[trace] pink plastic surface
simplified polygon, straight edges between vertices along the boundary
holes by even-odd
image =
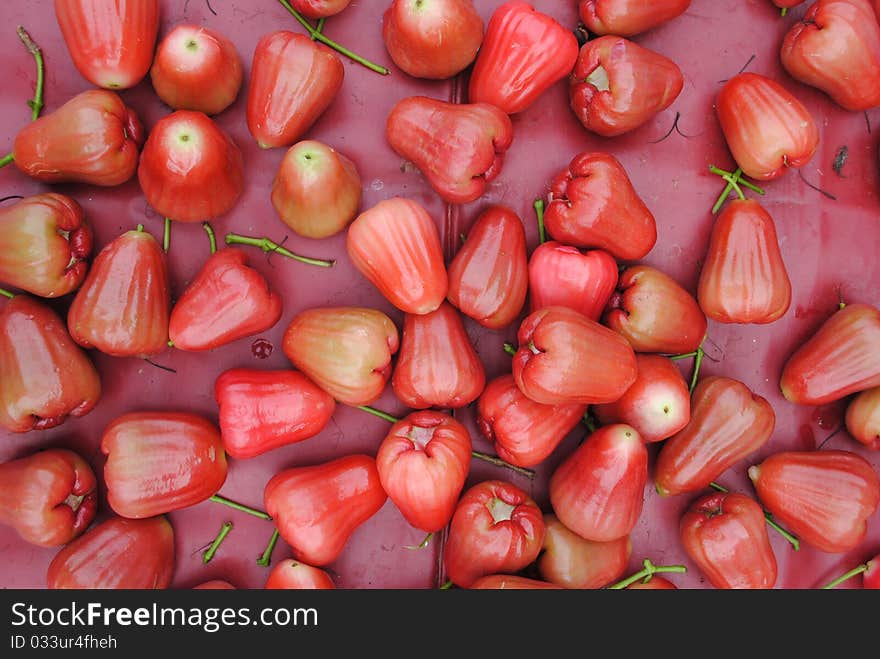
[[[794,290],[790,312],[769,327],[710,325],[704,374],[722,374],[739,379],[771,402],[777,414],[776,432],[764,448],[717,479],[727,487],[752,494],[745,469],[776,450],[814,449],[841,425],[843,402],[820,409],[791,405],[778,394],[778,380],[785,358],[835,310],[840,292],[847,301],[880,305],[880,235],[877,160],[878,110],[867,113],[877,130],[871,134],[864,115],[840,110],[818,91],[796,83],[782,72],[777,55],[784,33],[806,10],[803,4],[783,18],[769,0],[695,0],[686,15],[634,40],[674,59],[685,73],[685,89],[673,106],[636,132],[609,141],[585,133],[569,109],[565,83],[556,84],[535,106],[514,118],[515,139],[501,174],[481,200],[459,207],[446,207],[418,172],[406,167],[384,139],[384,120],[395,101],[416,94],[466,101],[466,76],[443,82],[416,81],[394,68],[381,43],[382,13],[389,1],[358,1],[327,23],[326,33],[364,56],[391,67],[391,76],[382,77],[346,60],[343,91],[307,136],[325,142],[349,156],[359,168],[364,186],[363,209],[395,194],[413,198],[428,208],[442,232],[447,258],[453,257],[459,237],[488,203],[509,204],[524,220],[531,249],[538,244],[532,201],[545,193],[549,179],[582,150],[606,150],[621,160],[659,224],[659,242],[644,262],[661,268],[694,292],[712,221],[711,207],[723,184],[708,172],[709,164],[735,169],[714,116],[713,102],[721,81],[734,75],[754,56],[748,69],[778,79],[804,102],[821,128],[821,147],[803,175],[836,197],[834,201],[807,187],[795,171],[766,186],[765,206],[774,217]],[[286,368],[279,342],[290,319],[301,310],[320,305],[355,305],[381,308],[401,326],[402,316],[349,264],[342,235],[319,242],[297,237],[276,218],[268,193],[285,149],[259,150],[247,129],[243,114],[253,48],[262,35],[276,29],[302,30],[277,2],[213,1],[214,14],[203,0],[163,0],[160,37],[181,22],[208,25],[232,38],[246,66],[245,87],[234,105],[216,118],[242,149],[246,165],[246,193],[232,212],[211,222],[220,239],[228,232],[270,237],[301,254],[338,259],[330,271],[250,251],[250,263],[266,275],[285,300],[282,321],[263,335],[275,348],[268,360],[253,356],[249,338],[201,355],[168,350],[154,360],[177,371],[170,374],[138,359],[119,359],[92,352],[103,381],[104,395],[94,412],[54,429],[20,435],[0,432],[0,462],[51,446],[73,447],[88,459],[99,474],[104,462],[98,446],[103,428],[119,414],[137,410],[185,410],[217,419],[212,383],[227,367]],[[242,588],[262,588],[269,570],[254,563],[272,532],[271,524],[208,502],[169,514],[176,536],[177,566],[172,587],[187,588],[211,579],[225,579]],[[90,86],[73,67],[48,1],[14,0],[0,5],[0,60],[3,64],[0,152],[10,151],[15,132],[27,122],[34,77],[34,62],[16,38],[15,25],[23,24],[43,49],[46,63],[46,113]],[[410,528],[391,501],[355,533],[331,571],[341,588],[430,588],[442,583],[440,538],[415,551],[425,534]],[[232,460],[222,495],[260,508],[264,483],[280,469],[358,452],[374,453],[389,427],[387,423],[341,405],[321,435],[246,461]],[[679,544],[678,519],[693,496],[659,499],[649,479],[642,516],[632,535],[631,573],[648,557],[657,564],[687,564],[689,573],[670,577],[681,588],[708,587]],[[139,223],[160,237],[163,221],[148,207],[134,179],[119,188],[55,185],[81,202],[96,231],[97,248]],[[816,587],[880,552],[880,512],[870,520],[868,538],[848,554],[824,554],[805,546],[797,553],[776,533],[769,534],[779,565],[778,589]],[[42,588],[54,550],[30,547],[8,527],[0,527],[0,586]],[[199,225],[174,225],[169,260],[174,295],[179,295],[208,255],[208,242]],[[475,460],[467,485],[489,478],[509,479],[526,490],[548,511],[547,482],[556,465],[576,446],[586,430],[578,428],[538,470],[535,481]],[[510,369],[501,344],[515,340],[516,326],[492,333],[469,321],[466,326],[491,378]],[[169,111],[154,95],[148,79],[122,95],[149,128]],[[48,189],[10,166],[0,171],[0,194],[29,195]],[[578,24],[575,0],[537,0],[534,5],[573,29]],[[880,454],[868,452],[841,430],[824,447],[856,451],[880,469]],[[210,564],[203,566],[201,552],[227,519],[236,525]],[[473,408],[456,414],[470,425],[476,450],[492,451],[473,425]],[[394,414],[406,413],[389,388],[375,406]],[[831,168],[836,152],[845,144],[850,154],[840,177]],[[485,21],[502,0],[475,0]],[[681,132],[655,144],[669,129],[678,112]],[[274,552],[273,563],[291,554],[282,540]],[[109,514],[103,498],[99,520]],[[840,587],[857,587],[858,578]]]

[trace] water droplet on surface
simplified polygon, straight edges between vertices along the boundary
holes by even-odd
[[[372,181],[370,186],[372,190],[377,191],[381,191],[384,187],[384,182],[380,179],[377,178]]]

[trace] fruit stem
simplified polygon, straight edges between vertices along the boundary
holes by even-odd
[[[29,52],[34,57],[37,71],[34,98],[28,102],[28,106],[32,109],[32,120],[36,120],[39,116],[44,104],[43,97],[45,70],[44,62],[41,49],[33,40],[23,26],[19,25],[17,29],[18,36]]]
[[[209,497],[209,501],[220,504],[265,520],[271,521],[273,519],[266,512],[238,503],[217,494]]]
[[[711,164],[709,168],[712,173],[720,176],[727,182],[727,186],[719,197],[712,209],[712,213],[716,214],[727,199],[729,194],[732,190],[736,191],[740,199],[745,199],[745,197],[739,185],[741,185],[755,192],[760,195],[764,195],[765,191],[761,188],[743,178],[743,173],[741,168],[737,168],[734,172],[729,172],[721,169]]]
[[[799,539],[779,525],[774,519],[771,513],[765,509],[763,509],[766,523],[790,543],[795,551],[799,551],[800,547]],[[727,493],[730,491],[723,486],[715,482],[711,482],[710,487],[722,493]]]
[[[14,153],[9,153],[0,160],[0,168],[4,167],[14,161]]]
[[[318,21],[315,27],[315,33],[322,33],[324,26],[326,22],[326,17],[321,17]],[[314,40],[317,38],[314,34],[310,36]]]
[[[276,527],[273,531],[272,535],[266,548],[262,554],[257,560],[257,564],[263,567],[268,567],[271,562],[271,556],[275,548],[279,538],[279,532]]]
[[[822,589],[832,589],[859,574],[866,572],[869,568],[869,564],[862,564],[851,570],[822,587]]]
[[[472,457],[489,463],[499,467],[505,468],[525,476],[531,480],[535,478],[536,474],[533,470],[520,467],[511,464],[495,456],[476,451],[472,451]]]
[[[210,250],[212,255],[217,252],[217,246],[215,233],[209,223],[207,221],[202,223],[204,229],[208,236],[210,243]]]
[[[690,393],[692,394],[697,384],[699,375],[705,354],[704,350],[700,346],[696,352],[693,374],[689,388]]]
[[[411,550],[416,550],[426,548],[434,534],[433,532],[429,532],[425,537],[422,542],[418,545],[405,545],[404,548]]]
[[[533,204],[537,217],[539,236],[539,244],[544,244],[546,241],[546,231],[544,221],[544,217],[545,205],[543,199],[535,199],[534,204]]]
[[[400,419],[380,410],[370,406],[362,405],[360,406],[356,406],[356,408],[362,411],[366,412],[391,423],[397,423]]]
[[[587,428],[590,433],[594,433],[598,428],[595,418],[587,411],[582,418],[582,422]]]
[[[227,521],[222,526],[219,532],[207,550],[203,554],[203,564],[207,564],[212,560],[220,545],[231,531],[233,526],[232,522]]]
[[[14,297],[14,294],[7,290],[2,288],[0,288],[0,296],[2,296],[11,299]]]
[[[508,342],[504,342],[503,348],[506,353],[511,356],[516,356],[517,351],[513,344]]]
[[[227,245],[238,244],[253,246],[262,249],[264,253],[277,253],[288,258],[310,265],[329,268],[335,266],[335,260],[324,260],[307,257],[296,254],[284,248],[280,245],[265,237],[260,238],[256,238],[229,233],[225,237],[225,241]]]
[[[375,72],[387,76],[390,72],[386,67],[376,64],[358,55],[341,45],[328,38],[314,27],[298,12],[285,0],[278,0],[287,10],[309,33],[312,39],[319,41],[354,61]]]
[[[164,219],[163,240],[163,250],[166,254],[168,251],[170,246],[171,224],[171,219],[167,217]]]
[[[443,584],[438,588],[441,590],[445,590],[452,589],[454,585],[453,581],[449,580]]]
[[[787,15],[788,9],[789,8],[781,8],[781,17],[785,17]]]
[[[695,357],[697,356],[697,350],[692,352],[675,355],[667,356],[672,361],[678,361]]]
[[[655,566],[647,557],[643,562],[644,569],[608,587],[608,589],[624,589],[633,584],[641,580],[649,580],[654,574],[661,573],[687,573],[687,567],[682,565],[664,566]]]

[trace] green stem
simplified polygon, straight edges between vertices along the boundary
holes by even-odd
[[[0,296],[2,296],[11,299],[14,297],[14,294],[7,290],[2,288],[0,288]]]
[[[252,246],[262,249],[264,253],[277,253],[281,255],[298,261],[310,265],[329,268],[335,266],[335,260],[324,260],[301,256],[286,249],[268,238],[256,238],[229,233],[225,237],[225,242],[229,245],[238,244]]]
[[[701,346],[696,352],[693,373],[689,389],[692,394],[697,384],[701,368],[705,355],[705,353]]]
[[[231,531],[233,527],[232,522],[225,522],[222,526],[218,534],[208,549],[203,554],[203,564],[208,564],[213,558],[219,547],[226,537]]]
[[[167,253],[169,249],[170,245],[171,225],[171,219],[167,217],[164,219],[163,240],[163,251]]]
[[[504,342],[503,348],[506,353],[511,356],[516,356],[517,351],[513,344],[508,342]]]
[[[513,465],[499,458],[498,457],[476,451],[472,451],[472,457],[489,463],[499,467],[505,468],[525,476],[531,480],[535,478],[536,474],[533,470]]]
[[[790,543],[796,552],[800,550],[800,543],[798,538],[779,525],[775,520],[770,512],[764,509],[764,514],[766,523]],[[723,486],[715,482],[711,482],[710,487],[722,493],[727,493],[730,491]]]
[[[326,22],[326,17],[321,17],[318,21],[315,27],[315,33],[322,33]],[[316,35],[311,35],[311,37],[314,41],[316,39]]]
[[[588,410],[584,415],[582,419],[582,423],[586,426],[590,433],[594,433],[598,428],[595,418],[591,415]]]
[[[210,243],[210,250],[212,255],[217,252],[217,246],[215,233],[209,223],[206,220],[202,225],[208,236]]]
[[[32,120],[39,118],[40,113],[44,105],[43,100],[44,79],[45,75],[45,68],[41,50],[39,46],[35,43],[23,26],[17,26],[17,32],[18,36],[29,52],[34,58],[37,70],[34,98],[28,102],[28,106],[32,109]]]
[[[785,17],[787,15],[788,9],[789,8],[781,8],[781,17]]]
[[[360,406],[356,406],[356,409],[366,412],[391,423],[397,423],[400,419],[380,410],[370,406],[362,405]]]
[[[667,356],[672,361],[678,361],[691,358],[696,357],[698,353],[697,351],[675,355]]]
[[[262,554],[257,560],[257,564],[263,567],[268,567],[271,562],[271,556],[275,548],[279,538],[279,532],[277,528],[273,530],[272,535],[266,548]]]
[[[608,587],[608,589],[624,589],[640,580],[647,579],[658,573],[686,573],[687,569],[684,565],[662,566],[656,566],[648,559],[644,559],[643,563],[644,569]]]
[[[713,165],[709,165],[710,172],[719,176],[727,181],[727,185],[721,195],[720,195],[712,209],[712,213],[716,214],[727,199],[731,191],[735,190],[740,199],[746,199],[740,186],[745,187],[760,195],[765,195],[765,191],[756,185],[745,179],[741,168],[737,168],[734,172],[729,172],[721,169]]]
[[[9,153],[0,160],[0,168],[4,167],[14,161],[14,153]]]
[[[220,495],[216,494],[209,498],[210,501],[220,504],[265,520],[271,521],[273,518],[263,511],[235,502]]]
[[[139,223],[136,227],[136,231],[141,232],[143,232],[144,228],[144,225]]]
[[[844,582],[862,573],[866,572],[870,567],[866,564],[862,564],[853,569],[822,587],[822,589],[832,589]]]
[[[452,589],[454,585],[452,581],[450,580],[445,583],[438,588],[441,590],[445,590]]]
[[[405,548],[411,550],[416,550],[426,548],[434,534],[433,532],[429,532],[425,537],[422,542],[418,545],[405,545]]]
[[[545,205],[543,199],[540,198],[535,200],[533,205],[537,216],[539,235],[539,244],[544,244],[546,241],[546,231],[544,221],[544,217]]]
[[[388,75],[390,72],[387,68],[374,63],[354,53],[348,49],[325,36],[314,27],[298,12],[285,0],[278,0],[287,10],[309,33],[312,39],[316,40],[321,42],[345,56],[373,71],[383,75]]]

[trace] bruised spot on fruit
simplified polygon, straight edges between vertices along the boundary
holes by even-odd
[[[493,497],[486,506],[492,516],[493,522],[497,524],[502,521],[509,521],[516,506],[507,503],[497,497]]]
[[[435,431],[434,427],[413,426],[407,434],[407,438],[411,441],[416,451],[417,450],[424,450],[431,441]]]
[[[593,86],[599,91],[610,91],[610,83],[607,72],[600,64],[594,71],[589,74],[585,80],[585,82]]]

